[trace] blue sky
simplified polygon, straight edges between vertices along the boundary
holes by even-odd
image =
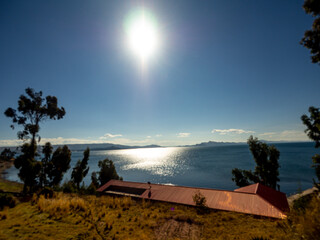
[[[310,29],[313,19],[302,10],[303,1],[290,0],[284,1],[172,1],[168,0],[160,1],[30,1],[0,1],[0,146],[17,144],[16,130],[10,128],[11,121],[2,114],[9,107],[16,108],[18,98],[28,86],[38,91],[42,90],[45,95],[56,95],[60,105],[66,109],[67,115],[61,120],[41,123],[42,144],[48,140],[54,143],[91,143],[106,142],[133,145],[159,144],[165,146],[199,143],[205,141],[245,141],[251,135],[268,140],[303,141],[307,140],[300,117],[307,112],[309,105],[319,107],[320,66],[311,63],[309,51],[299,44],[305,30]],[[161,46],[142,72],[138,59],[128,50],[124,24],[129,14],[136,9],[142,8],[153,15],[156,20],[161,41]]]

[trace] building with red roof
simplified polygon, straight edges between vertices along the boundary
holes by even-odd
[[[236,189],[235,191],[218,190],[214,189],[188,187],[146,183],[132,182],[116,180],[111,180],[96,191],[106,194],[111,194],[122,195],[153,200],[157,201],[161,201],[194,206],[193,196],[199,192],[206,198],[206,204],[209,208],[213,209],[238,212],[243,213],[256,215],[275,218],[285,218],[289,209],[287,199],[285,194],[263,185],[259,183]]]

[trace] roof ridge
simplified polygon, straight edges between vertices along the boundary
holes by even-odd
[[[208,188],[194,187],[190,186],[172,185],[168,185],[156,183],[150,183],[152,185],[156,185],[170,187],[177,187],[193,189],[206,190],[211,190],[224,192],[228,192],[240,194],[246,194],[257,195],[256,193],[248,192],[244,192],[228,190],[216,189],[212,188]],[[111,181],[126,182],[140,184],[147,184],[149,183],[140,182],[129,181],[125,181],[113,179],[109,180]]]
[[[256,193],[258,196],[257,191],[258,193],[258,188],[260,185],[260,183],[256,183],[255,195]]]

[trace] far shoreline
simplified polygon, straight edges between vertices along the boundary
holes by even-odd
[[[0,160],[0,179],[5,180],[4,176],[6,173],[7,175],[6,170],[10,168],[14,165],[14,159],[9,160],[11,161],[4,161]]]

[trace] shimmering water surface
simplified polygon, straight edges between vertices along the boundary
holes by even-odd
[[[231,170],[236,167],[243,169],[254,169],[255,163],[247,145],[235,145],[231,146],[205,147],[179,147],[157,148],[128,149],[124,150],[107,150],[91,151],[89,160],[90,170],[88,176],[84,179],[85,184],[90,184],[91,171],[99,171],[98,166],[98,161],[107,158],[111,159],[115,164],[118,174],[128,181],[148,182],[189,186],[233,190],[237,187],[232,180]],[[280,171],[280,181],[281,191],[290,194],[296,192],[298,188],[304,189],[312,186],[312,178],[315,177],[314,171],[311,167],[312,163],[311,157],[317,152],[313,143],[282,143],[275,145],[280,152],[280,157],[279,162],[281,166]],[[9,169],[6,178],[10,180],[18,180],[17,174],[18,172],[14,167]],[[82,159],[83,152],[75,151],[72,154],[72,159],[71,166],[73,167],[78,159]],[[70,179],[72,168],[65,175],[64,181]]]

